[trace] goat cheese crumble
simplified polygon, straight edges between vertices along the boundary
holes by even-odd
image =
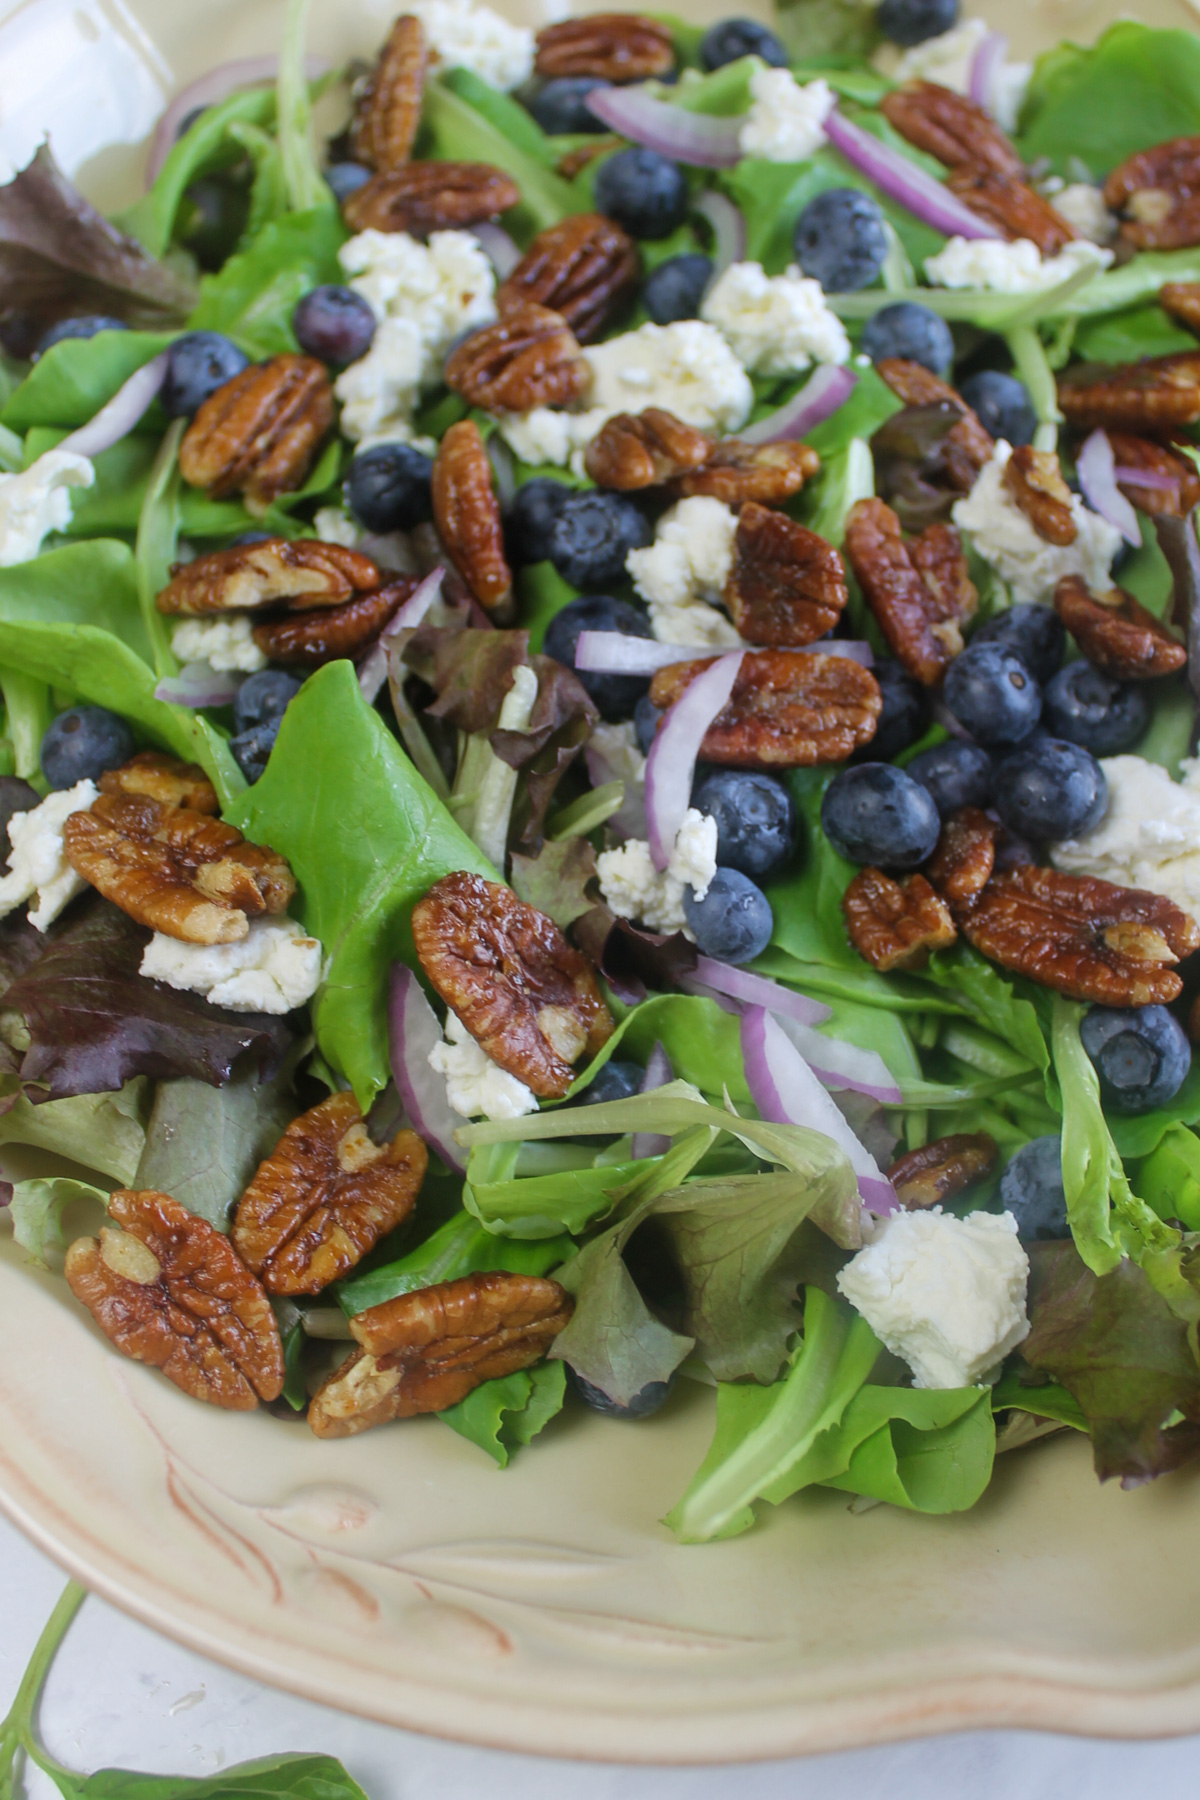
[[[1016,602],[1050,601],[1058,581],[1067,574],[1079,575],[1093,592],[1105,590],[1111,585],[1110,565],[1122,541],[1120,533],[1097,514],[1088,510],[1078,496],[1071,496],[1070,509],[1077,528],[1076,540],[1068,545],[1052,545],[1042,538],[1003,485],[1003,473],[1012,453],[1010,445],[1002,439],[997,441],[992,458],[984,465],[969,495],[956,503],[951,514],[955,525],[970,535],[975,549],[996,571]]]
[[[826,141],[824,123],[837,101],[824,79],[801,84],[785,69],[769,67],[758,70],[750,79],[751,109],[739,134],[739,147],[744,155],[776,162],[800,162],[811,158]]]
[[[1055,209],[1081,237],[1101,246],[1111,245],[1120,226],[1117,218],[1106,206],[1101,188],[1086,182],[1064,183],[1056,178],[1042,184],[1041,191]]]
[[[91,460],[72,452],[54,449],[46,452],[20,473],[0,473],[0,566],[11,566],[35,559],[47,534],[66,530],[72,515],[71,487],[91,488],[96,477]]]
[[[413,0],[409,10],[419,18],[436,61],[448,67],[464,67],[502,91],[509,91],[525,83],[533,73],[535,50],[534,32],[524,27],[515,25],[487,5],[473,4],[471,0]]]
[[[308,1002],[321,982],[323,957],[320,940],[307,935],[301,925],[287,917],[251,919],[247,936],[236,942],[212,945],[193,944],[156,932],[144,952],[139,973],[173,988],[202,994],[208,1003],[233,1010],[282,1015]]]
[[[745,369],[752,374],[780,376],[801,372],[816,362],[840,364],[849,360],[850,344],[845,328],[826,303],[819,281],[804,276],[794,264],[783,275],[768,277],[760,263],[741,262],[728,267],[704,297],[701,317],[720,331]]]
[[[488,1057],[457,1016],[450,1010],[445,1021],[445,1041],[433,1046],[427,1057],[429,1066],[445,1077],[448,1102],[452,1109],[466,1118],[483,1116],[488,1119],[516,1118],[537,1110],[537,1099],[527,1086]]]
[[[230,616],[186,619],[176,626],[172,636],[172,649],[182,663],[205,662],[216,671],[253,673],[266,667],[269,660],[252,639],[253,621],[244,613]]]
[[[66,859],[63,843],[63,829],[66,819],[75,812],[88,810],[100,792],[93,782],[85,779],[70,789],[52,792],[43,802],[28,811],[15,813],[8,822],[10,872],[0,878],[0,919],[36,895],[36,906],[28,911],[28,920],[38,931],[45,932],[70,901],[88,886]]]
[[[1184,778],[1177,784],[1163,767],[1129,753],[1100,761],[1108,786],[1108,809],[1098,825],[1078,839],[1059,842],[1051,847],[1051,859],[1057,868],[1164,895],[1200,922],[1200,758],[1183,762]]]
[[[923,270],[930,283],[950,289],[984,290],[1009,294],[1032,293],[1051,289],[1087,268],[1097,272],[1110,264],[1113,252],[1083,239],[1070,242],[1056,256],[1045,258],[1029,238],[1010,242],[993,239],[967,239],[954,235],[937,255],[926,259]]]
[[[626,568],[640,597],[648,604],[653,635],[661,642],[689,646],[717,647],[736,646],[741,641],[735,626],[717,606],[731,571],[738,514],[715,497],[697,496],[682,500],[669,509],[658,522],[654,544],[628,553]]]
[[[969,97],[973,66],[977,52],[990,27],[982,20],[975,17],[907,50],[889,72],[897,82],[925,79]],[[987,107],[1005,132],[1015,130],[1022,101],[1032,74],[1032,63],[1001,61],[993,70]]]
[[[715,819],[689,807],[681,825],[665,872],[655,869],[648,841],[632,837],[616,848],[602,852],[596,862],[604,901],[617,916],[638,920],[650,930],[665,932],[681,931],[692,939],[683,906],[685,889],[691,887],[697,900],[703,899],[716,873],[717,828]]]

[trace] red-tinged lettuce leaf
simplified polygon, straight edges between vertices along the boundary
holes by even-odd
[[[572,934],[579,947],[596,965],[618,998],[628,1005],[636,1005],[646,998],[648,990],[668,991],[677,986],[681,976],[695,971],[697,956],[696,947],[680,931],[667,935],[644,931],[612,913],[606,906],[596,905],[575,923]]]
[[[593,909],[595,902],[587,893],[587,885],[597,874],[596,855],[592,844],[585,838],[568,838],[560,842],[546,842],[536,857],[513,853],[511,872],[512,886],[520,898],[544,913],[563,929]]]
[[[515,669],[530,662],[527,631],[464,628],[426,624],[414,631],[403,652],[403,661],[433,689],[437,698],[425,709],[432,717],[442,719],[468,734],[495,729],[504,699],[512,685]]]
[[[600,715],[576,675],[556,660],[539,654],[529,659],[538,679],[538,692],[526,732],[494,731],[489,739],[495,754],[511,767],[526,774],[518,802],[518,844],[521,849],[534,854],[540,848],[545,817],[559,781],[588,740]]]

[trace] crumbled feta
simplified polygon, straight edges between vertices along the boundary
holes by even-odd
[[[515,1118],[537,1110],[537,1100],[527,1086],[488,1057],[452,1010],[445,1020],[445,1042],[434,1045],[427,1056],[429,1065],[445,1077],[448,1102],[452,1109],[466,1118],[482,1116],[489,1119]]]
[[[678,502],[659,519],[654,544],[629,553],[625,564],[637,592],[648,604],[653,634],[661,642],[689,646],[720,647],[739,644],[739,633],[726,615],[717,608],[732,566],[737,515],[719,499],[699,495]]]
[[[214,670],[252,673],[267,666],[268,659],[252,639],[253,622],[247,614],[236,614],[205,618],[187,618],[176,626],[172,636],[172,649],[181,662],[207,662]]]
[[[953,523],[971,536],[976,552],[995,569],[1016,602],[1050,601],[1058,581],[1067,574],[1080,575],[1091,591],[1104,591],[1111,585],[1110,565],[1122,541],[1120,533],[1097,514],[1088,510],[1076,495],[1071,497],[1070,508],[1078,533],[1070,545],[1052,545],[1044,540],[1005,488],[1002,475],[1011,455],[1011,446],[998,439],[992,458],[984,465],[969,495],[953,505]]]
[[[1047,182],[1042,190],[1056,211],[1084,238],[1095,244],[1106,246],[1113,242],[1117,234],[1119,222],[1116,216],[1107,209],[1101,188],[1088,183],[1054,184]]]
[[[513,24],[490,7],[467,0],[413,0],[409,10],[420,19],[435,60],[446,66],[464,67],[504,92],[524,84],[534,71],[535,40],[533,31]]]
[[[574,450],[583,448],[593,433],[589,430],[581,442],[577,438],[577,429],[590,415],[577,415],[543,406],[521,414],[502,414],[498,422],[501,434],[517,458],[523,463],[534,467],[542,465],[566,466]]]
[[[425,366],[425,350],[418,327],[411,320],[388,317],[379,322],[370,351],[362,358],[347,367],[337,378],[334,391],[342,406],[341,425],[345,436],[364,445],[381,441],[415,442],[411,416],[419,398],[422,373]]]
[[[316,533],[319,540],[363,551],[381,568],[400,574],[416,575],[422,572],[412,546],[406,534],[398,531],[380,534],[364,531],[343,507],[329,506],[318,509],[313,520]],[[403,439],[412,442],[419,448],[425,448],[425,440]]]
[[[588,751],[603,760],[610,780],[623,780],[626,784],[636,786],[644,781],[646,759],[638,743],[636,729],[632,719],[614,723],[601,723],[594,727],[588,742]]]
[[[30,811],[14,813],[8,824],[10,873],[0,876],[0,918],[36,895],[36,907],[27,912],[30,924],[43,933],[64,908],[87,885],[66,859],[63,843],[63,827],[70,814],[88,809],[100,793],[94,782],[85,779],[68,790],[55,791]]]
[[[665,932],[682,931],[690,938],[683,905],[685,889],[690,886],[696,899],[703,899],[716,872],[717,828],[715,819],[689,807],[681,826],[666,871],[660,872],[655,868],[647,841],[632,837],[616,848],[602,852],[596,860],[604,901],[617,916],[638,920],[650,930]]]
[[[1045,258],[1029,238],[1010,242],[993,239],[969,239],[953,236],[938,254],[925,260],[924,270],[928,281],[944,288],[982,290],[1012,294],[1040,292],[1057,286],[1086,267],[1098,272],[1111,262],[1113,252],[1082,239],[1069,242],[1056,256]]]
[[[139,973],[176,989],[201,993],[210,1004],[236,1010],[282,1015],[307,1002],[317,990],[322,974],[322,945],[296,922],[285,917],[251,919],[247,936],[238,942],[210,945],[189,943],[155,932],[143,955]]]
[[[503,868],[508,833],[518,777],[517,771],[489,748],[487,763],[480,775],[471,835],[479,848],[497,868]],[[538,675],[530,665],[518,665],[513,671],[513,679],[500,708],[497,724],[501,731],[527,732],[539,689]]]
[[[750,78],[751,109],[739,135],[739,146],[743,154],[776,162],[800,162],[811,158],[826,141],[824,122],[835,104],[835,97],[827,83],[820,79],[801,84],[785,69],[770,67],[758,71]]]
[[[906,51],[889,72],[897,82],[925,79],[964,95],[969,94],[973,64],[981,42],[990,28],[982,19],[973,18]],[[1031,63],[1001,61],[992,73],[989,109],[1003,130],[1011,132],[1015,129],[1020,109],[1032,72]]]
[[[1054,866],[1074,874],[1087,875],[1166,896],[1200,922],[1200,758],[1183,762],[1183,779],[1178,783],[1160,766],[1128,753],[1100,761],[1108,787],[1108,808],[1100,823],[1081,838],[1052,845],[1051,855]]]
[[[1025,1298],[1030,1263],[1017,1235],[1014,1215],[974,1212],[962,1220],[935,1207],[927,1210],[893,1213],[879,1223],[869,1244],[855,1255],[838,1276],[838,1288],[865,1319],[888,1349],[908,1363],[919,1388],[951,1388],[978,1384],[1029,1332]]]
[[[70,522],[72,509],[69,488],[93,486],[95,475],[93,465],[87,458],[68,451],[48,450],[26,469],[18,473],[0,473],[0,566],[11,566],[36,558],[48,533],[64,531]]]
[[[353,518],[340,506],[327,506],[317,510],[314,519],[314,526],[318,540],[354,549],[359,547],[363,534]]]
[[[706,295],[701,308],[702,318],[719,329],[741,364],[748,372],[776,377],[801,372],[815,363],[842,364],[850,357],[850,344],[845,328],[826,303],[819,281],[804,276],[795,264],[780,276],[768,277],[760,263],[746,262],[730,264]]]

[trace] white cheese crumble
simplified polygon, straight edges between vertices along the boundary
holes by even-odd
[[[334,391],[342,406],[341,424],[344,434],[364,448],[379,442],[417,442],[411,418],[419,399],[422,376],[427,359],[419,328],[412,320],[389,317],[379,323],[368,355],[347,367],[337,378]],[[418,446],[431,455],[435,447],[423,439]]]
[[[176,626],[172,636],[172,649],[182,663],[205,662],[216,671],[253,673],[266,667],[269,659],[253,640],[253,621],[245,613],[218,617],[185,619]]]
[[[629,552],[625,565],[638,594],[648,604],[652,630],[659,642],[688,646],[722,647],[740,644],[739,634],[727,616],[716,608],[731,571],[737,523],[737,513],[714,497],[698,496],[681,500],[661,516],[653,545]]]
[[[1010,242],[993,239],[969,239],[953,236],[938,254],[925,260],[924,269],[928,282],[950,289],[984,290],[1008,294],[1035,293],[1053,288],[1087,267],[1098,272],[1111,262],[1113,252],[1086,240],[1071,241],[1054,257],[1044,258],[1035,243],[1025,238]]]
[[[1053,865],[1070,873],[1090,876],[1163,895],[1200,922],[1200,758],[1183,762],[1183,779],[1176,784],[1163,767],[1127,753],[1100,761],[1108,786],[1108,809],[1099,824],[1079,839],[1060,842],[1051,847]]]
[[[420,19],[437,63],[466,68],[502,91],[509,91],[527,81],[533,72],[535,40],[533,31],[513,24],[490,7],[467,0],[413,0],[408,10]]]
[[[800,84],[788,70],[770,67],[757,71],[750,79],[751,108],[738,139],[742,154],[777,162],[800,162],[811,158],[826,141],[824,122],[836,103],[834,94],[823,79]]]
[[[543,406],[521,414],[500,415],[500,433],[521,463],[536,467],[542,465],[566,466],[574,450],[584,448],[594,432],[590,427],[590,414],[577,415]]]
[[[962,95],[969,95],[972,69],[976,53],[990,27],[982,20],[975,17],[906,51],[888,72],[896,82],[925,79],[949,88]],[[994,69],[988,108],[1004,130],[1010,132],[1015,129],[1022,101],[1032,73],[1032,63],[1001,61]]]
[[[519,773],[489,748],[489,760],[480,777],[476,802],[472,835],[479,848],[497,868],[503,869],[511,814]],[[539,689],[538,676],[529,665],[518,665],[513,672],[513,679],[501,705],[497,722],[499,730],[527,732]]]
[[[176,989],[201,993],[208,1003],[235,1011],[284,1014],[310,1000],[322,977],[322,945],[295,921],[285,917],[251,919],[247,936],[238,942],[213,945],[194,944],[155,932],[143,955],[139,973]]]
[[[10,872],[0,878],[0,918],[36,895],[36,906],[27,912],[30,924],[43,933],[68,903],[88,886],[66,859],[63,843],[63,826],[72,813],[88,810],[100,792],[91,780],[82,780],[69,790],[55,791],[30,811],[14,813],[8,824]]]
[[[383,534],[370,533],[361,528],[343,507],[329,506],[318,509],[314,518],[314,526],[318,539],[365,552],[381,568],[400,574],[415,575],[422,573],[406,534],[397,531]],[[424,441],[413,440],[419,449]]]
[[[622,780],[628,785],[638,786],[644,782],[646,757],[641,752],[633,720],[627,720],[615,723],[599,723],[592,731],[587,748],[603,761],[608,771],[608,780]]]
[[[0,473],[0,566],[11,566],[35,559],[47,534],[64,531],[70,522],[72,509],[71,487],[91,488],[95,478],[92,462],[82,455],[55,449],[46,452],[21,473]]]
[[[1120,221],[1106,207],[1101,188],[1085,182],[1065,184],[1060,181],[1043,183],[1042,191],[1056,211],[1084,238],[1095,244],[1106,246],[1115,241]]]
[[[1080,576],[1092,591],[1104,591],[1111,585],[1110,565],[1122,541],[1120,533],[1097,514],[1088,510],[1078,496],[1071,495],[1070,510],[1078,531],[1074,543],[1061,546],[1046,543],[1003,485],[1003,474],[1012,450],[1003,439],[997,441],[992,458],[984,465],[969,495],[953,505],[953,523],[971,536],[976,552],[993,567],[1008,587],[1015,602],[1051,601],[1058,581],[1069,573]]]
[[[683,906],[685,889],[691,887],[697,900],[703,899],[716,873],[717,821],[693,808],[687,809],[665,872],[659,872],[654,866],[648,841],[631,838],[617,848],[602,852],[596,860],[604,902],[619,916],[639,921],[649,930],[665,932],[681,931],[691,939]]]
[[[960,1220],[938,1208],[894,1213],[879,1222],[870,1241],[839,1273],[837,1286],[889,1349],[909,1364],[918,1388],[954,1388],[978,1384],[1030,1332],[1024,1303],[1030,1263],[1018,1237],[1014,1215],[975,1212]]]
[[[482,1116],[489,1119],[515,1118],[537,1110],[537,1100],[527,1086],[488,1057],[457,1016],[451,1010],[445,1021],[445,1041],[433,1046],[428,1055],[428,1064],[445,1078],[448,1101],[452,1109],[466,1118]]]
[[[768,277],[760,263],[742,261],[727,268],[702,300],[702,319],[718,328],[747,372],[776,377],[801,372],[816,363],[841,364],[849,360],[850,342],[842,322],[827,305],[819,281],[805,277],[795,264],[782,275]]]

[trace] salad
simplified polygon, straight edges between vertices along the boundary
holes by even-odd
[[[775,23],[596,13],[527,32],[471,0],[412,0],[368,69],[305,58],[305,0],[293,0],[278,59],[217,69],[173,100],[150,145],[145,195],[116,219],[100,217],[42,149],[0,192],[0,672],[6,869],[0,877],[0,1141],[41,1147],[89,1171],[7,1184],[14,1236],[113,1343],[199,1400],[334,1439],[430,1413],[503,1464],[570,1406],[608,1415],[614,1455],[690,1382],[715,1390],[713,1445],[667,1521],[685,1542],[729,1536],[810,1485],[934,1514],[972,1506],[1002,1453],[1058,1430],[1088,1434],[1099,1478],[1140,1484],[1200,1453],[1200,974],[1200,761],[1193,760],[1200,675],[1200,42],[1127,22],[1024,67],[954,0],[798,0]]]

